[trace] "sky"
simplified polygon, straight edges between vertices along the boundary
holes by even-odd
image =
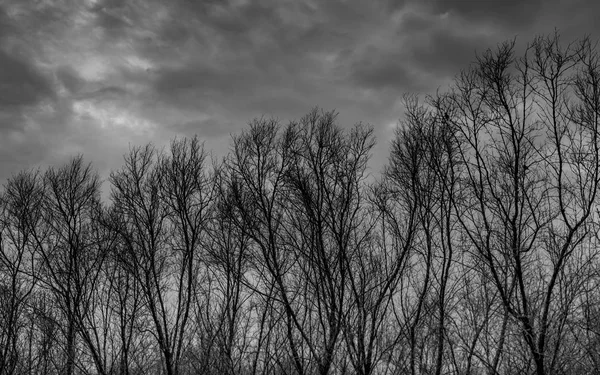
[[[20,170],[61,164],[79,153],[92,162],[103,178],[122,164],[122,156],[132,147],[150,142],[163,147],[174,137],[198,135],[215,158],[223,157],[230,148],[231,134],[239,133],[251,119],[262,116],[279,118],[283,124],[299,118],[316,106],[339,112],[338,123],[347,129],[359,121],[374,126],[377,142],[370,165],[375,174],[385,163],[394,128],[403,114],[402,97],[404,93],[428,94],[443,88],[482,51],[512,37],[525,43],[535,36],[553,33],[556,27],[566,42],[588,35],[597,40],[600,35],[600,1],[592,0],[320,0],[0,0],[0,183]]]

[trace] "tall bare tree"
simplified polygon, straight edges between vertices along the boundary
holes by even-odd
[[[158,152],[152,145],[133,149],[125,158],[125,166],[119,171],[112,173],[110,179],[113,187],[112,198],[116,212],[122,219],[122,224],[116,227],[126,250],[122,260],[141,287],[144,297],[144,305],[151,317],[153,324],[152,333],[163,357],[165,371],[170,375],[178,375],[181,357],[190,338],[186,330],[189,322],[203,256],[202,239],[207,228],[212,187],[205,165],[206,156],[202,145],[197,138],[172,141],[169,154]]]
[[[98,265],[103,256],[102,252],[96,245],[97,238],[94,231],[94,219],[100,210],[100,180],[90,164],[85,164],[82,157],[76,157],[61,168],[49,168],[43,176],[44,192],[41,202],[42,222],[33,233],[37,251],[41,259],[41,265],[39,281],[41,286],[53,295],[66,324],[60,326],[64,340],[64,368],[59,371],[69,375],[74,373],[77,365],[77,337],[82,327],[80,318],[86,314],[81,311],[87,308],[86,303],[93,292],[97,279]]]
[[[564,332],[560,327],[564,318],[573,312],[574,304],[559,304],[560,283],[569,279],[561,276],[577,257],[590,234],[592,213],[595,207],[599,180],[598,137],[598,57],[588,39],[563,47],[557,35],[534,40],[522,58],[516,58],[514,43],[503,43],[497,50],[484,52],[473,67],[460,75],[453,90],[454,109],[450,120],[456,124],[457,136],[462,143],[461,156],[465,165],[464,184],[469,198],[458,208],[461,222],[470,242],[486,265],[505,308],[520,327],[522,339],[528,348],[537,374],[553,373],[560,370],[554,353],[558,355]]]
[[[43,194],[41,178],[37,172],[22,172],[8,180],[0,201],[0,327],[0,374],[12,374],[26,371],[25,344],[25,336],[27,328],[30,298],[36,285],[38,266],[32,232],[41,222],[40,205]]]

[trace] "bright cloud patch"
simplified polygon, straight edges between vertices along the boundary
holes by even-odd
[[[147,132],[152,131],[155,126],[152,122],[144,119],[133,112],[120,108],[116,105],[112,104],[97,104],[90,101],[77,101],[73,103],[73,109],[76,116],[91,119],[105,129],[110,130],[121,128],[125,128],[139,132]]]

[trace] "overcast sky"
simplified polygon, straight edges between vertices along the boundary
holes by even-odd
[[[469,65],[477,52],[514,36],[525,43],[538,34],[547,34],[558,28],[566,42],[588,34],[598,39],[600,2],[595,0],[409,0],[403,1],[343,0],[256,0],[0,0],[0,182],[21,169],[62,163],[80,152],[106,177],[110,169],[118,167],[129,145],[141,145],[150,141],[162,146],[175,136],[198,134],[215,156],[223,156],[230,144],[230,134],[240,132],[252,118],[263,115],[274,116],[285,122],[298,118],[315,106],[339,111],[339,123],[346,128],[359,121],[374,125],[378,142],[371,165],[377,170],[384,164],[392,131],[402,114],[401,97],[404,92],[428,93],[445,87],[455,74]]]

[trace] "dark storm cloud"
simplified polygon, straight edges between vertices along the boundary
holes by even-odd
[[[356,56],[354,60],[348,67],[348,75],[351,81],[360,87],[371,89],[418,89],[418,86],[403,53],[399,51],[381,51],[375,48],[368,48],[366,51]]]
[[[12,109],[24,106],[34,105],[45,98],[52,96],[53,92],[51,85],[45,77],[41,73],[37,71],[36,67],[27,61],[0,49],[0,110]]]
[[[45,75],[38,69],[27,50],[21,43],[15,43],[7,46],[5,42],[19,33],[18,25],[8,16],[6,8],[0,5],[0,112],[13,112],[18,116],[20,110],[25,106],[32,106],[37,104],[44,99],[52,97],[54,93],[51,83]],[[4,127],[7,126],[7,122],[3,121],[0,126]]]
[[[550,4],[554,1],[534,0],[435,0],[431,2],[433,12],[442,13],[448,12],[461,17],[468,21],[480,23],[490,23],[509,28],[521,28],[531,24],[539,17],[543,15],[542,11],[544,4]]]
[[[490,43],[490,38],[483,35],[475,28],[469,28],[469,33],[465,31],[455,17],[445,14],[433,13],[429,10],[416,8],[402,13],[395,22],[391,23],[383,41],[375,41],[356,51],[348,51],[341,61],[350,61],[350,64],[342,64],[350,80],[360,87],[391,91],[399,96],[406,91],[429,92],[446,83],[447,79],[466,67],[473,60],[476,50],[487,47],[486,43]]]
[[[44,124],[43,128],[35,124],[35,119],[40,113],[40,106],[46,106],[50,107],[56,104],[56,95],[51,78],[40,68],[30,47],[22,38],[22,29],[24,25],[15,21],[5,6],[0,6],[0,184],[10,174],[24,168],[30,168],[47,155],[47,148],[45,142],[50,142],[50,137],[44,136],[47,131],[52,131],[59,128],[51,120]]]
[[[6,9],[1,4],[0,7],[0,36],[6,35],[7,34],[11,31],[12,27],[11,23],[7,14],[6,13]]]
[[[486,44],[490,42],[490,40],[481,36],[473,35],[453,35],[452,33],[441,31],[437,31],[432,33],[428,40],[421,44],[413,46],[412,53],[412,60],[415,65],[420,67],[433,73],[437,76],[446,77],[458,74],[461,70],[466,68],[475,60],[477,52],[482,52],[485,48],[492,47]]]
[[[336,9],[328,3],[315,8],[301,2],[282,2],[280,7],[277,2],[252,2],[237,5],[233,2],[205,3],[181,2],[175,9],[188,16],[175,25],[167,22],[157,37],[159,41],[173,42],[177,40],[182,43],[193,41],[192,50],[181,58],[176,66],[167,66],[157,69],[153,87],[159,98],[172,105],[185,109],[194,108],[204,109],[216,107],[231,114],[234,118],[245,121],[248,113],[259,114],[275,109],[275,114],[284,116],[289,115],[288,109],[302,103],[304,108],[295,108],[294,115],[307,110],[317,103],[303,99],[314,96],[315,92],[328,90],[327,85],[335,86],[340,77],[333,64],[328,68],[323,60],[328,53],[334,54],[356,36],[348,33],[346,24],[353,23],[357,29],[369,19],[357,9]],[[230,122],[224,122],[222,134],[231,133]],[[153,53],[149,45],[148,52]]]
[[[277,28],[280,20],[277,16],[276,7],[263,0],[253,1],[243,5],[237,5],[232,1],[217,1],[195,2],[182,0],[174,2],[175,6],[179,5],[181,11],[188,13],[193,21],[202,21],[218,32],[220,36],[225,36],[232,42],[238,44],[242,44],[248,41],[250,36],[249,31],[259,28]]]
[[[123,0],[105,0],[99,2],[90,8],[91,11],[96,17],[97,26],[101,27],[111,33],[115,35],[124,33],[125,29],[129,27],[132,23],[131,19],[132,13],[127,1]]]
[[[71,93],[76,93],[80,91],[85,85],[85,81],[80,78],[77,73],[74,69],[68,66],[57,67],[56,73],[56,77],[65,88]]]
[[[246,90],[254,84],[257,77],[253,76],[246,76],[253,71],[244,71],[242,67],[237,67],[237,71],[230,71],[225,67],[213,67],[209,66],[203,67],[198,64],[198,66],[185,66],[180,68],[170,69],[168,68],[158,71],[159,77],[156,81],[155,88],[166,100],[180,101],[179,94],[189,94],[189,90],[193,90],[197,89],[207,95],[214,94],[214,91],[222,89],[226,83],[231,83],[232,95],[234,91]]]

